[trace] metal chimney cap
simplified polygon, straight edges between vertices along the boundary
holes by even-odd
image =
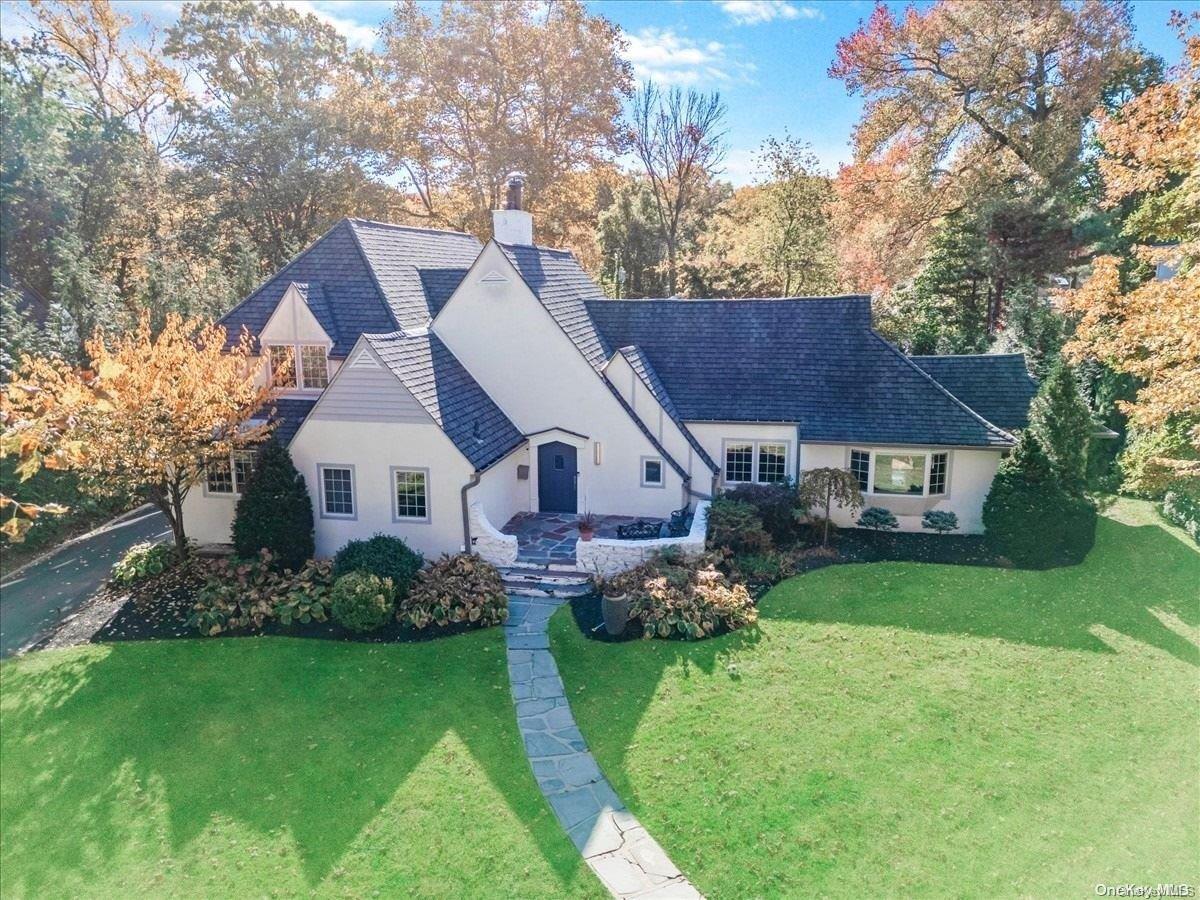
[[[522,197],[525,180],[525,174],[518,172],[512,172],[507,177],[507,183],[505,209],[510,210],[516,210],[518,211],[523,209]]]

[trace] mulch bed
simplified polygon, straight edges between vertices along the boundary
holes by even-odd
[[[200,581],[177,570],[172,570],[156,578],[148,579],[133,588],[112,584],[106,585],[101,592],[112,592],[129,595],[129,599],[109,622],[91,638],[94,643],[204,638],[197,629],[185,624],[191,613],[196,589],[200,586]],[[261,629],[240,629],[223,632],[215,637],[234,638],[272,635],[364,643],[417,643],[464,633],[474,627],[463,622],[442,628],[434,626],[418,630],[394,620],[380,629],[364,633],[349,630],[331,620],[323,622],[297,623],[286,627],[275,621],[267,621]]]

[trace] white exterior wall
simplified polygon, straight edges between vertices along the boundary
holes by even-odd
[[[682,477],[664,462],[664,487],[641,487],[641,458],[660,454],[631,419],[597,373],[533,294],[497,247],[489,244],[431,327],[490,396],[531,441],[531,508],[537,510],[536,446],[560,436],[536,434],[549,429],[562,428],[588,437],[578,451],[578,508],[580,512],[665,517],[683,504]],[[594,444],[601,443],[602,463],[595,464]],[[479,282],[495,271],[506,280]]]
[[[530,476],[522,480],[518,478],[518,466],[529,466],[530,454],[528,447],[520,447],[482,473],[480,483],[467,492],[471,503],[480,503],[485,516],[497,529],[501,528],[518,512],[531,510],[531,495],[536,492],[530,488],[535,483]],[[533,469],[528,469],[531,477]]]
[[[433,559],[444,552],[457,552],[463,545],[461,489],[469,480],[473,469],[436,424],[362,422],[315,420],[309,417],[290,446],[294,464],[304,476],[315,506],[316,556],[331,557],[349,540],[365,538],[380,532],[402,538],[414,549]],[[318,465],[354,466],[355,519],[322,518],[319,507]],[[427,469],[428,522],[393,521],[393,496],[392,467]]]
[[[725,440],[761,440],[787,444],[788,450],[788,470],[790,477],[797,480],[798,464],[797,430],[795,424],[765,423],[737,423],[685,422],[692,434],[722,469],[722,473],[718,488],[725,487],[724,471],[725,466],[724,447]]]
[[[184,527],[188,538],[202,544],[218,543],[227,544],[232,542],[231,529],[238,497],[230,495],[208,495],[205,490],[205,484],[203,480],[190,488],[183,504]]]
[[[618,353],[610,360],[604,374],[634,410],[639,418],[667,450],[691,475],[693,490],[707,494],[711,489],[712,472],[697,454],[678,427],[624,356]]]
[[[675,547],[686,556],[694,558],[704,554],[705,548],[709,501],[700,501],[697,506],[689,533],[683,536],[644,540],[627,540],[594,538],[588,542],[578,538],[575,547],[578,570],[605,577],[609,577],[631,569],[669,547]]]
[[[932,509],[952,511],[958,516],[960,533],[982,533],[982,507],[1001,458],[1001,451],[909,447],[903,448],[854,445],[854,449],[875,450],[909,450],[922,453],[948,452],[947,493],[941,496],[917,497],[864,493],[864,506],[879,506],[890,510],[896,515],[901,531],[922,531],[921,519],[925,511]],[[802,444],[801,449],[801,469],[806,470],[825,467],[848,468],[851,445]],[[833,512],[833,521],[842,527],[854,525],[857,516],[839,508]]]

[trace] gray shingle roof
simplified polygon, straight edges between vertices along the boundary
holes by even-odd
[[[1024,355],[1020,353],[1008,354],[924,356],[911,356],[913,361],[957,398],[989,421],[1005,429],[1019,429],[1027,426],[1030,402],[1037,393],[1038,383],[1029,375]]]
[[[306,417],[316,403],[316,399],[278,398],[271,401],[256,414],[256,418],[264,418],[277,423],[273,434],[283,446],[288,446]]]
[[[497,242],[497,245],[517,271],[535,296],[577,346],[591,365],[599,371],[612,355],[588,314],[586,302],[605,298],[600,289],[584,271],[570,251],[526,245],[510,245]]]
[[[689,421],[764,421],[797,423],[801,440],[815,441],[1006,447],[1012,444],[1011,436],[966,407],[871,329],[870,298],[852,297],[761,300],[587,300],[585,304],[603,340],[612,346],[636,345],[652,365],[682,419]]]
[[[481,244],[473,237],[459,233],[396,226],[345,218],[219,320],[226,326],[230,343],[237,342],[243,326],[257,337],[290,284],[302,285],[314,314],[334,339],[333,356],[345,356],[362,333],[388,333],[399,327],[420,327],[441,308],[478,254]]]
[[[646,355],[635,344],[618,350],[679,429],[693,450],[711,470],[716,471],[719,467],[687,427],[679,414],[664,385]]]
[[[396,332],[387,334],[368,334],[363,336],[380,358],[402,382],[456,446],[478,471],[500,459],[525,440],[521,433],[438,338],[427,332],[412,334]]]

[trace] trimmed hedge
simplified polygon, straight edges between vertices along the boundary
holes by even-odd
[[[401,600],[408,595],[414,580],[424,563],[423,556],[410,548],[402,539],[380,533],[368,539],[350,541],[339,550],[334,559],[333,570],[335,576],[342,576],[354,572],[366,572],[383,579],[390,579],[397,600]]]

